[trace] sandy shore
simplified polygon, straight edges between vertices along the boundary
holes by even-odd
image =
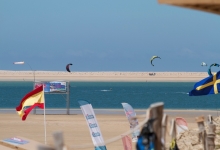
[[[66,72],[50,71],[37,71],[33,72],[29,71],[0,71],[0,81],[34,81],[34,77],[36,81],[52,81],[56,80],[77,81],[102,81],[147,82],[195,82],[207,77],[207,72],[155,72],[155,75],[149,75],[150,72],[74,72],[70,73]],[[65,144],[70,148],[77,145],[84,146],[84,150],[94,150],[92,142],[86,122],[80,110],[70,110],[70,115],[65,115],[66,109],[63,110],[47,111],[46,119],[47,135],[47,145],[53,145],[53,139],[52,134],[57,131],[62,131],[64,135]],[[17,136],[23,137],[37,141],[44,144],[44,128],[42,112],[37,111],[37,115],[31,114],[29,115],[26,121],[21,121],[20,117],[16,114],[15,110],[0,109],[0,140]],[[107,150],[123,150],[123,146],[122,141],[119,137],[124,133],[130,130],[128,122],[123,110],[110,110],[94,110],[105,141],[107,141]],[[179,117],[184,117],[187,122],[190,129],[198,127],[194,118],[202,115],[206,116],[210,114],[217,118],[218,112],[214,110],[165,110],[165,112],[169,117],[169,122],[172,118]],[[139,118],[138,117],[139,122],[143,122],[146,110],[135,110]],[[168,129],[166,137],[166,145],[169,145],[171,139],[168,134],[170,125],[168,125]],[[135,149],[135,143],[133,143],[133,149]],[[79,150],[79,148],[75,148],[74,150]]]
[[[84,150],[94,150],[88,127],[85,120],[84,116],[82,114],[60,115],[55,115],[51,114],[46,116],[47,140],[47,145],[53,145],[53,139],[52,134],[57,131],[62,131],[64,136],[65,143],[69,147],[80,145],[85,147]],[[15,113],[3,113],[3,109],[0,114],[0,138],[1,140],[12,137],[19,136],[34,140],[44,144],[44,133],[43,114],[30,114],[26,121],[21,121],[20,117]],[[105,141],[114,140],[106,145],[108,150],[123,150],[122,139],[113,141],[127,131],[129,131],[129,125],[127,119],[123,113],[123,110],[116,110],[119,112],[116,114],[102,114],[100,113],[96,114],[97,119],[100,127]],[[168,124],[172,118],[179,117],[184,117],[187,122],[190,129],[198,127],[195,121],[195,117],[203,115],[207,116],[209,114],[213,115],[213,117],[217,117],[217,111],[201,110],[165,110],[165,113],[168,114],[169,118]],[[143,121],[144,119],[145,110],[136,110],[138,117],[139,123]],[[169,124],[167,133],[166,137],[167,139],[166,142],[168,146],[170,141],[170,137],[168,134],[170,125]],[[135,149],[135,143],[133,143],[133,149]],[[88,144],[88,146],[85,145]]]
[[[36,82],[37,81],[52,81],[56,80],[75,81],[111,81],[140,82],[193,82],[198,81],[208,76],[206,72],[74,72],[68,73],[70,72],[50,71],[34,71],[36,72],[30,71],[10,71],[0,70],[0,81],[33,81],[35,77]],[[155,75],[150,75],[151,73],[155,73]]]

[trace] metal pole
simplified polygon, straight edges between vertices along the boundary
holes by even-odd
[[[31,66],[27,63],[33,73],[34,79],[34,84],[35,82],[35,70],[33,70]]]
[[[34,79],[33,84],[33,88],[34,90],[35,77],[35,70],[33,70],[31,66],[27,63],[33,73]],[[14,62],[14,64],[21,64],[22,65],[26,63],[23,61],[21,62]],[[36,114],[36,108],[34,108],[33,114]]]
[[[70,84],[71,83],[67,82],[67,96],[66,101],[67,111],[67,115],[69,115],[70,99]]]
[[[29,63],[27,63],[33,73],[34,80],[33,83],[33,88],[34,90],[35,78],[35,70],[33,70],[31,66],[30,67]],[[33,111],[33,114],[36,114],[36,106]]]
[[[35,80],[35,70],[34,72],[34,77],[33,88],[34,90]],[[36,106],[33,111],[33,114],[36,114]],[[43,92],[44,92],[44,91],[43,90]],[[44,109],[45,109],[45,108],[44,107]]]

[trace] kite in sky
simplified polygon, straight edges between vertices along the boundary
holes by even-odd
[[[207,66],[207,65],[204,61],[203,63],[202,61],[201,66]]]
[[[211,64],[208,70],[209,77],[210,76],[212,76],[213,75],[211,71],[212,66],[216,66],[219,67],[220,65],[216,63],[212,63],[214,64]]]
[[[72,63],[70,63],[66,65],[66,69],[68,72],[72,72],[70,70],[70,65],[72,65]]]
[[[150,61],[152,66],[154,66],[152,62],[153,62],[154,59],[158,58],[162,59],[158,56],[153,56]]]

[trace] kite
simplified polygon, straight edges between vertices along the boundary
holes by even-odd
[[[24,64],[24,61],[20,61],[22,62],[15,62],[12,64]]]
[[[71,63],[70,63],[66,65],[66,70],[69,72],[71,72],[69,67],[71,67],[69,66],[73,64]]]
[[[204,61],[203,63],[202,61],[201,66],[207,66],[207,65]]]
[[[219,67],[220,65],[216,63],[212,63],[214,64],[211,64],[208,70],[208,72],[209,76],[213,76],[212,71],[211,73],[211,68],[212,66],[216,66]]]
[[[158,56],[153,56],[150,61],[152,66],[154,66],[153,63],[152,63],[155,58],[159,58],[162,59]]]

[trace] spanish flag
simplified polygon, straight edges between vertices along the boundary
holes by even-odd
[[[30,92],[26,95],[25,95],[21,101],[19,106],[16,107],[16,111],[17,111],[19,115],[22,119],[24,121],[29,113],[30,113],[33,108],[38,107],[42,109],[44,109],[44,94],[43,85],[39,87]]]

